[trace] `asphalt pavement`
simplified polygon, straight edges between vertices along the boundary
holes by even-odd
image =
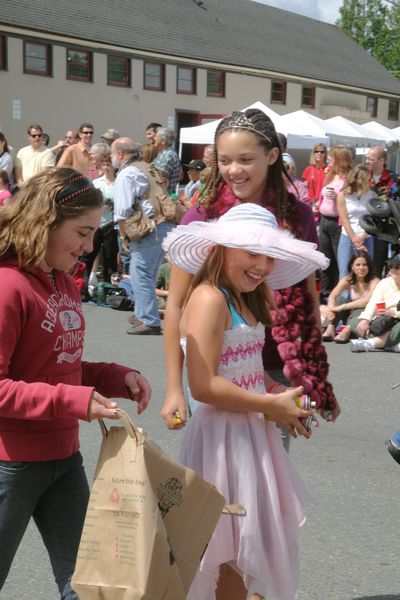
[[[400,389],[392,390],[392,386],[400,381],[399,354],[379,352],[353,354],[348,345],[326,345],[331,366],[330,377],[343,411],[335,424],[323,422],[315,430],[310,440],[299,439],[292,442],[290,454],[312,495],[312,502],[307,510],[307,521],[299,537],[301,559],[299,600],[400,600],[400,570],[396,562],[400,551],[399,521],[400,466],[389,455],[384,444],[385,439],[400,427]],[[176,457],[182,433],[167,431],[159,416],[165,385],[162,336],[126,336],[128,314],[87,304],[85,310],[87,325],[85,360],[119,362],[139,369],[150,379],[153,389],[152,401],[147,411],[138,418],[133,405],[124,400],[119,403],[128,410],[138,425],[144,428],[164,450]],[[58,596],[47,555],[35,528],[32,524],[28,529],[16,557],[7,581],[0,595],[1,600],[57,600]],[[95,423],[81,425],[81,447],[89,480],[93,475],[101,440],[99,426]]]

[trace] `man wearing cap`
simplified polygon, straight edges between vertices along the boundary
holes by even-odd
[[[121,137],[119,133],[116,129],[110,128],[109,127],[101,136],[101,140],[106,143],[110,146],[112,145],[113,141]]]
[[[57,165],[59,167],[70,167],[84,174],[86,173],[92,164],[92,159],[90,155],[94,130],[92,124],[88,123],[82,123],[79,128],[78,132],[79,136],[79,142],[66,148]]]
[[[184,195],[185,201],[190,202],[195,194],[199,186],[200,182],[200,175],[202,170],[206,168],[205,163],[201,160],[195,160],[190,161],[186,166],[188,170],[189,183],[186,185]]]

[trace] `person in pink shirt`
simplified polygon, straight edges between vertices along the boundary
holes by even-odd
[[[319,233],[320,249],[330,260],[330,264],[327,270],[321,272],[321,296],[327,298],[332,290],[336,285],[339,279],[338,258],[338,248],[341,231],[337,206],[337,196],[347,184],[348,177],[354,166],[353,161],[352,153],[350,149],[344,146],[337,145],[329,149],[327,173],[325,184],[321,190],[318,208],[320,215]]]
[[[0,591],[4,583],[16,552],[31,518],[35,521],[48,551],[60,596],[63,600],[79,600],[70,585],[89,495],[89,490],[79,450],[79,420],[89,421],[102,418],[118,419],[116,402],[108,398],[130,398],[138,402],[138,414],[146,408],[151,392],[147,380],[134,369],[111,363],[90,363],[82,360],[85,323],[78,288],[69,273],[79,255],[91,251],[94,233],[99,225],[103,209],[102,195],[85,176],[69,168],[51,168],[30,179],[12,202],[0,210],[0,375]]]
[[[0,206],[2,206],[8,202],[6,201],[12,197],[11,191],[10,193],[9,189],[9,182],[8,175],[7,171],[3,170],[0,170]]]

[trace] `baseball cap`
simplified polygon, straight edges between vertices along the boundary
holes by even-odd
[[[187,170],[192,170],[201,171],[206,168],[206,167],[205,163],[201,160],[193,160],[188,163],[188,164],[184,165],[189,169]]]
[[[120,137],[120,135],[118,131],[112,128],[108,129],[101,135],[101,138],[114,141]]]

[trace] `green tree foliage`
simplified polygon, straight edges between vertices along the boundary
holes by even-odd
[[[400,4],[394,1],[387,4],[380,0],[344,0],[343,4],[339,10],[340,17],[335,24],[344,31],[364,48],[400,80]]]

